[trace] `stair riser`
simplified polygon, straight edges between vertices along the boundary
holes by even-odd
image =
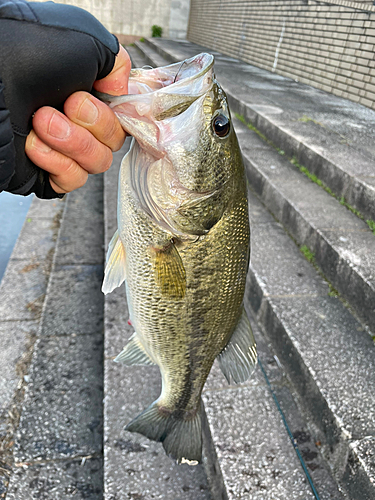
[[[154,67],[155,65],[152,59],[143,51],[142,46],[145,42],[136,42],[135,45],[137,49],[141,52],[143,57],[147,62],[149,65]]]
[[[164,50],[160,47],[158,45],[154,45],[150,39],[146,38],[144,43],[155,50],[156,50],[157,53],[163,57],[168,61],[171,63],[177,62],[175,58],[168,52]]]

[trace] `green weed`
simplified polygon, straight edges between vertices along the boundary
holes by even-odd
[[[328,282],[329,289],[330,289],[328,293],[328,295],[331,297],[335,297],[333,298],[339,297],[339,292],[329,283]]]
[[[299,163],[295,155],[290,160],[291,163],[295,166],[313,182],[322,188],[329,194],[332,196],[335,196],[331,189],[327,186],[326,186],[322,180],[318,178],[315,174],[311,173],[308,169]]]
[[[144,41],[145,43],[145,38],[143,37],[141,37],[139,41],[143,43]]]
[[[305,245],[304,245],[300,247],[300,250],[302,254],[303,254],[307,261],[314,265],[315,261],[315,254]]]
[[[265,141],[275,147],[272,142],[267,139],[265,135],[260,132],[255,126],[245,120],[244,116],[237,113],[234,113],[237,119],[238,119],[251,130],[255,132],[260,137]]]
[[[313,122],[313,123],[322,127],[325,128],[323,124],[322,124],[316,120],[309,117],[306,115],[304,115],[300,118],[298,118],[298,121],[307,123],[308,122]]]
[[[315,121],[306,115],[304,115],[300,118],[298,118],[298,121],[304,122]]]
[[[162,35],[162,27],[161,27],[157,25],[154,25],[151,27],[152,37],[161,37]]]
[[[374,221],[370,219],[371,220],[366,220],[366,222],[369,227],[372,231],[375,236],[375,221]]]

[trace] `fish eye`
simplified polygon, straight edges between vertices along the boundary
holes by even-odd
[[[222,114],[218,114],[213,118],[212,123],[212,127],[214,132],[218,137],[223,138],[225,137],[229,134],[230,130],[230,123],[228,117]]]

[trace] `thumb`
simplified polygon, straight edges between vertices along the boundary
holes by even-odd
[[[115,95],[122,95],[128,93],[128,81],[131,68],[131,62],[128,54],[122,45],[120,45],[120,50],[116,57],[115,64],[111,72],[103,79],[95,81],[93,87],[100,92]]]

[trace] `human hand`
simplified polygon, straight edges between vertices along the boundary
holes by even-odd
[[[121,148],[126,135],[112,110],[106,105],[88,93],[80,91],[72,94],[64,103],[64,114],[51,107],[46,106],[39,109],[33,117],[33,129],[29,134],[26,141],[25,150],[27,155],[33,163],[49,173],[50,184],[56,193],[66,193],[74,190],[85,184],[89,175],[104,172],[109,168],[112,162],[112,152]],[[115,64],[110,74],[101,80],[97,80],[94,84],[94,88],[101,92],[116,95],[126,94],[128,90],[128,80],[131,67],[130,59],[124,48],[120,47]]]
[[[51,2],[28,2],[21,0],[14,2],[1,2],[0,58],[0,190],[22,195],[33,193],[40,198],[48,199],[57,197],[83,184],[89,172],[101,172],[110,165],[111,150],[120,147],[124,134],[118,125],[112,112],[89,94],[94,86],[99,90],[114,94],[125,94],[130,63],[127,53],[122,49],[119,56],[119,42],[96,18],[86,11],[71,5]],[[98,116],[87,123],[83,115],[84,103],[94,105]],[[65,139],[52,136],[53,129],[63,131],[59,117],[65,125]]]

